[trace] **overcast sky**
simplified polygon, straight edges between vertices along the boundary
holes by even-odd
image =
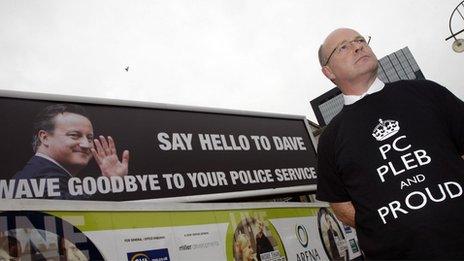
[[[381,1],[361,0],[357,1],[327,0],[141,0],[135,1],[0,0],[0,89],[154,102],[184,105],[304,115],[316,122],[309,101],[332,88],[333,84],[322,76],[317,59],[317,48],[329,32],[338,27],[350,27],[372,37],[371,46],[379,58],[404,47],[408,46],[426,77],[445,86],[464,100],[463,70],[464,66],[464,53],[454,53],[451,48],[452,41],[443,41],[450,35],[448,21],[451,13],[461,0],[395,0]],[[453,31],[464,29],[464,22],[460,18],[453,21]]]

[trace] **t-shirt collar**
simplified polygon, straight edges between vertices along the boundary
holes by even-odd
[[[365,97],[365,96],[379,91],[383,89],[385,85],[384,83],[377,78],[375,80],[369,88],[364,94],[360,95],[347,95],[343,94],[344,102],[345,105],[350,105],[360,100]]]
[[[39,152],[36,152],[35,156],[38,156],[46,159],[52,162],[64,170],[71,176],[73,175],[71,174],[70,174],[68,170],[65,169],[65,168],[52,158],[47,155],[44,154]]]

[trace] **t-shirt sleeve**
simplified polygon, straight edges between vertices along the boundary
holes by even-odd
[[[450,136],[454,143],[460,156],[464,154],[464,102],[453,94],[446,88],[434,82],[428,81],[432,88],[434,93],[435,98],[440,106],[441,112],[449,130]]]
[[[329,202],[346,202],[351,200],[346,190],[341,177],[341,173],[337,172],[335,152],[335,136],[332,131],[327,128],[323,133],[320,138],[318,146],[318,173],[316,197],[319,200]]]

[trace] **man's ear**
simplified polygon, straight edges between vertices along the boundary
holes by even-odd
[[[49,145],[49,138],[50,134],[46,131],[44,130],[40,130],[37,135],[37,136],[40,141],[41,146],[42,144],[46,147],[50,146]]]
[[[334,74],[330,68],[331,67],[325,66],[324,65],[321,69],[322,73],[329,79],[332,81],[336,78],[335,74]]]

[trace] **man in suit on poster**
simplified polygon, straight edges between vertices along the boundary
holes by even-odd
[[[106,176],[122,176],[127,175],[128,171],[129,157],[129,151],[125,150],[122,155],[121,162],[118,158],[114,141],[112,137],[99,136],[98,139],[94,138],[93,127],[89,117],[82,106],[70,104],[54,104],[47,107],[40,111],[36,117],[33,126],[33,137],[32,146],[35,154],[29,161],[23,169],[17,173],[13,178],[17,181],[21,179],[46,179],[57,178],[59,181],[59,195],[51,197],[62,199],[77,199],[68,193],[68,183],[69,179],[75,176],[84,168],[85,168],[93,156],[101,170],[101,175]],[[44,193],[44,198],[47,198],[47,193]]]

